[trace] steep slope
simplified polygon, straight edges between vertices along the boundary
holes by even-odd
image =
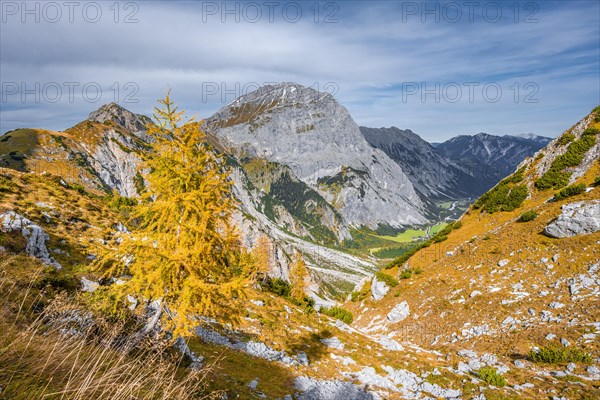
[[[292,170],[284,164],[253,157],[234,158],[215,137],[209,137],[210,142],[224,152],[234,172],[239,209],[235,216],[243,241],[248,249],[252,249],[262,234],[270,237],[272,244],[271,267],[273,276],[287,278],[291,259],[297,250],[304,255],[308,266],[312,269],[312,291],[319,302],[328,302],[322,299],[332,295],[341,296],[375,269],[373,261],[342,253],[325,246],[336,246],[341,242],[352,238],[346,221],[318,192],[296,177]],[[9,132],[0,139],[0,166],[31,172],[61,175],[67,184],[81,185],[97,194],[104,194],[113,190],[125,197],[135,197],[145,184],[139,169],[142,153],[147,150],[149,139],[144,130],[150,120],[144,116],[135,114],[112,102],[92,112],[86,120],[63,132],[27,129]]]
[[[266,86],[241,97],[206,120],[206,129],[239,156],[258,157],[287,165],[299,179],[320,193],[342,216],[349,225],[376,228],[381,225],[396,227],[428,223],[427,210],[403,170],[384,153],[371,147],[362,136],[358,127],[349,114],[332,96],[292,83],[283,83],[272,86]]]
[[[473,173],[467,169],[445,158],[431,145],[410,130],[402,130],[396,127],[386,128],[374,128],[360,127],[361,132],[367,141],[373,146],[385,152],[389,157],[400,165],[417,191],[427,198],[438,200],[458,199],[474,197],[483,193],[482,188],[477,187]]]
[[[510,388],[507,392],[527,398],[565,397],[571,399],[589,399],[598,397],[600,385],[600,309],[598,301],[600,282],[600,193],[600,111],[598,107],[561,136],[518,166],[518,170],[483,196],[452,229],[448,229],[410,257],[402,257],[385,272],[401,281],[378,302],[367,296],[346,305],[358,318],[353,326],[362,332],[392,336],[403,344],[410,343],[445,354],[453,373],[466,378],[479,375],[483,366],[492,365],[504,375]],[[511,193],[520,191],[525,189],[525,197],[513,197]],[[551,181],[555,186],[540,185]]]
[[[552,139],[536,136],[535,138],[514,136],[496,136],[482,133],[473,136],[463,135],[455,137],[437,145],[435,149],[448,159],[467,169],[469,173],[475,177],[483,192],[493,186],[500,180],[514,171],[515,167],[547,144]]]

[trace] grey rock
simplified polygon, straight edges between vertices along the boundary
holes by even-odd
[[[344,344],[336,337],[332,337],[330,338],[326,338],[319,340],[328,347],[329,347],[341,350],[344,348]]]
[[[259,307],[260,307],[264,306],[264,302],[260,300],[250,300],[250,302]]]
[[[470,369],[476,371],[480,369],[483,366],[481,362],[477,359],[471,359],[468,361],[468,365]]]
[[[86,292],[91,293],[95,292],[98,288],[99,287],[99,283],[95,281],[92,281],[84,277],[80,278],[81,288],[80,290]]]
[[[256,378],[254,379],[247,384],[249,385],[247,385],[250,389],[255,390],[257,389],[259,382],[259,380],[260,379]]]
[[[549,305],[550,308],[555,309],[559,309],[565,307],[565,304],[558,302],[551,302]]]
[[[550,237],[559,238],[571,237],[577,235],[588,234],[600,231],[600,199],[593,201],[582,201],[563,205],[561,213],[557,219],[544,228],[544,233]]]
[[[383,335],[378,339],[378,343],[380,344],[386,349],[393,351],[402,351],[405,349],[404,348],[401,344],[394,340],[384,335]]]
[[[493,366],[493,365],[497,364],[498,360],[496,355],[488,353],[484,353],[480,358],[480,361],[485,364],[489,366]]]
[[[465,373],[467,373],[471,371],[471,369],[469,365],[461,361],[458,364],[457,370],[460,372]]]
[[[129,303],[128,308],[129,309],[134,311],[138,304],[138,300],[134,297],[130,295],[127,295],[126,298],[127,302]]]
[[[566,347],[570,346],[570,342],[566,339],[562,337],[560,341],[562,345]]]
[[[383,151],[403,169],[417,191],[428,198],[435,199],[453,199],[477,197],[488,189],[488,185],[479,183],[479,175],[471,169],[447,158],[431,145],[410,130],[402,130],[395,127],[387,128],[374,128],[360,127],[360,131],[368,142],[374,147]]]
[[[503,267],[507,265],[509,262],[509,260],[507,259],[503,259],[499,261],[498,264],[499,267]]]
[[[515,367],[521,369],[526,367],[526,364],[521,360],[515,360],[514,363]]]
[[[436,150],[448,159],[464,167],[475,176],[474,183],[478,186],[489,189],[496,184],[503,178],[513,173],[522,161],[547,145],[553,139],[534,135],[516,136],[507,135],[501,136],[490,135],[483,132],[472,136],[462,135],[450,139],[436,146]]]
[[[301,352],[298,353],[296,357],[297,358],[299,363],[302,365],[306,366],[309,365],[309,359],[306,353],[301,351]]]
[[[51,257],[46,245],[49,240],[49,236],[42,228],[26,218],[12,211],[0,213],[0,229],[3,232],[9,232],[20,231],[23,237],[27,240],[26,249],[26,253],[41,260],[45,264],[53,266],[58,270],[61,266],[55,259]]]
[[[89,114],[88,120],[91,121],[102,123],[109,121],[113,122],[133,133],[145,131],[147,124],[151,123],[151,120],[147,117],[143,115],[133,113],[115,103],[110,103],[102,106],[97,110]]]
[[[556,335],[551,333],[549,335],[548,333],[545,337],[546,340],[552,340],[556,338]]]
[[[371,288],[372,296],[374,300],[381,300],[389,291],[389,286],[384,282],[380,281],[374,276],[372,281]]]
[[[397,305],[389,312],[387,316],[387,320],[392,323],[396,323],[401,321],[407,318],[410,314],[410,309],[408,304],[405,300]]]
[[[600,380],[600,369],[598,366],[592,365],[593,366],[588,366],[586,370],[592,379],[596,380]]]
[[[187,343],[184,338],[178,337],[175,342],[175,346],[190,362],[190,368],[194,370],[199,370],[202,366],[204,361],[204,357],[196,355],[189,347]]]
[[[302,392],[297,397],[298,400],[374,400],[373,395],[364,391],[352,383],[338,380],[319,380],[302,376],[295,379],[295,388]]]

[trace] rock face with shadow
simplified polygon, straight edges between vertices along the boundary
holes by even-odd
[[[588,202],[582,201],[563,205],[561,213],[558,218],[544,228],[544,233],[550,237],[559,238],[571,237],[578,235],[594,233],[600,231],[600,201],[592,201]]]

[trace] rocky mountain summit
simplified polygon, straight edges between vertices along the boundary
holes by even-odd
[[[206,121],[207,130],[214,135],[226,146],[234,149],[241,156],[259,157],[288,166],[298,178],[317,192],[338,210],[348,224],[354,226],[367,226],[374,229],[383,224],[395,227],[424,224],[429,221],[425,205],[415,191],[404,171],[383,152],[370,146],[346,109],[331,96],[297,84],[282,83],[277,85],[263,87],[238,99],[220,110]]]

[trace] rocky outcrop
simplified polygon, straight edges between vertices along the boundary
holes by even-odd
[[[397,305],[389,312],[387,316],[387,320],[392,323],[399,322],[407,318],[410,314],[410,309],[408,303],[404,301]]]
[[[218,112],[206,121],[206,129],[217,137],[222,144],[241,156],[259,157],[289,166],[298,178],[316,190],[331,204],[335,207],[350,225],[363,225],[375,228],[380,225],[388,225],[397,227],[428,222],[425,207],[402,169],[383,152],[370,146],[349,114],[331,95],[291,83],[284,83],[264,87],[241,97]]]
[[[97,110],[89,114],[88,119],[90,121],[102,123],[109,121],[113,122],[133,133],[140,133],[146,130],[147,124],[152,123],[151,119],[144,115],[135,114],[113,102],[102,106]]]
[[[288,356],[284,351],[278,351],[271,348],[262,342],[252,341],[236,341],[207,328],[197,327],[195,333],[205,342],[215,344],[241,351],[250,355],[270,361],[277,361],[287,365],[304,365],[308,360],[305,353],[299,354],[301,360],[296,359],[298,358]]]
[[[53,258],[51,257],[46,245],[49,240],[49,236],[42,228],[26,218],[12,211],[8,211],[0,214],[0,227],[3,232],[10,232],[19,231],[27,241],[26,248],[26,253],[41,260],[44,263],[60,269],[61,265]]]
[[[562,211],[558,218],[544,228],[544,233],[550,237],[559,238],[571,237],[577,235],[588,234],[600,231],[600,200],[586,202],[584,201],[567,204],[562,206]]]
[[[319,380],[302,376],[295,379],[295,388],[302,392],[297,397],[298,400],[375,400],[373,395],[366,392],[357,386],[349,382],[338,380]]]
[[[389,290],[389,286],[384,282],[380,281],[375,277],[374,276],[371,284],[371,288],[372,296],[374,300],[380,300],[387,294]]]

